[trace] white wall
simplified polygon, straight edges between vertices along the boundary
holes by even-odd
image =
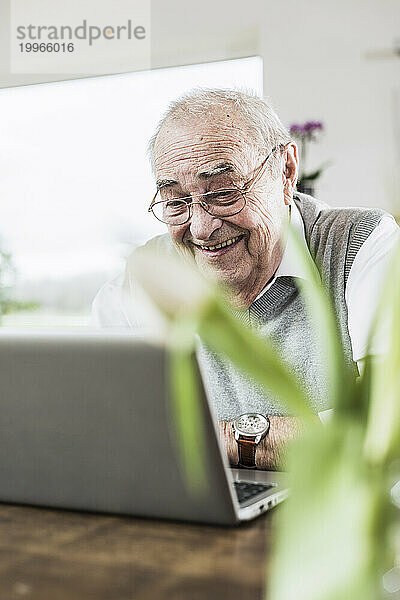
[[[246,3],[236,0],[204,0],[200,3],[181,0],[152,0],[152,66],[159,67],[232,58],[257,54],[263,56],[265,90],[286,123],[309,118],[323,120],[327,130],[323,141],[314,148],[311,167],[328,158],[334,162],[319,184],[319,196],[331,204],[377,205],[393,210],[395,201],[400,202],[400,143],[397,138],[400,126],[395,120],[395,92],[399,104],[400,58],[383,61],[366,60],[365,51],[390,46],[399,33],[398,27],[400,12],[398,0],[339,0],[322,2],[315,0],[250,0]],[[8,0],[0,0],[0,85],[4,87],[60,78],[10,75],[8,65]],[[116,62],[114,72],[120,72],[122,63],[126,66],[127,48],[121,43],[121,61]]]

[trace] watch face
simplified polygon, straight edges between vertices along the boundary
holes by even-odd
[[[240,433],[244,435],[258,435],[264,433],[265,430],[268,429],[268,421],[263,415],[259,414],[246,414],[239,417],[234,423],[235,430]]]

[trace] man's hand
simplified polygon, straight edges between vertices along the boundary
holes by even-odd
[[[255,462],[258,469],[267,470],[284,470],[285,466],[286,452],[287,442],[299,436],[304,430],[304,424],[302,420],[296,417],[290,417],[270,416],[270,426],[269,433],[257,446]],[[237,443],[234,437],[233,426],[232,421],[219,421],[219,426],[221,438],[225,446],[227,453],[229,462],[231,466],[237,466],[238,460],[238,452]]]

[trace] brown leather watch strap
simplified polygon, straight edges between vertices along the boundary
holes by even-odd
[[[255,468],[255,461],[256,445],[254,440],[249,440],[241,438],[237,441],[238,445],[238,449],[239,459],[238,466],[242,466],[248,468]]]

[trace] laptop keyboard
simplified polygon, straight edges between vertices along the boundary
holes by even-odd
[[[239,482],[235,481],[234,485],[240,505],[254,498],[260,494],[264,493],[268,490],[274,486],[271,484],[254,483],[244,482]]]

